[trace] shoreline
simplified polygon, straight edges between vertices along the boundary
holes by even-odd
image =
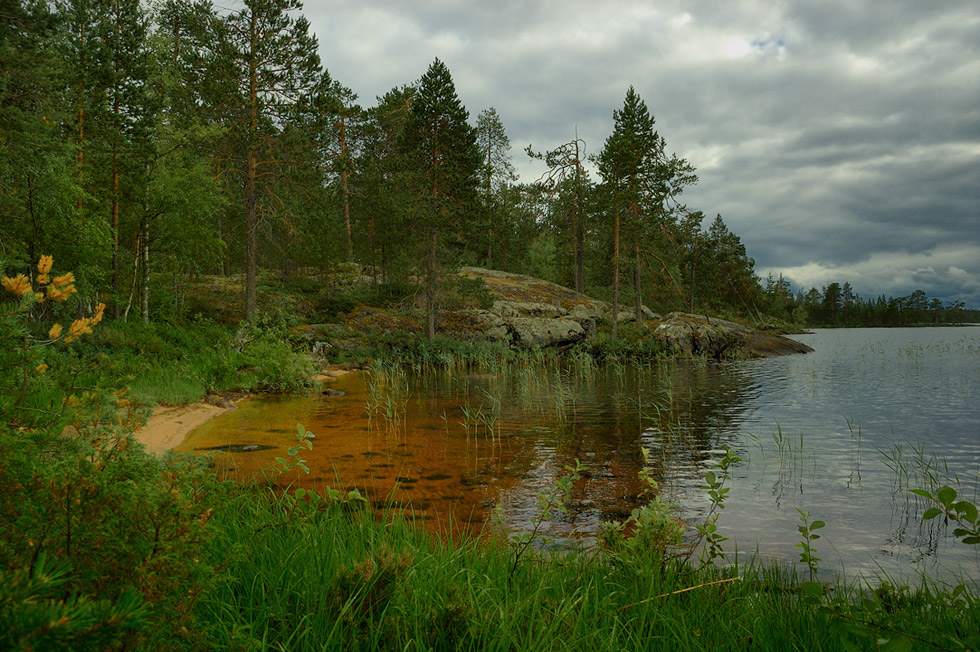
[[[246,395],[216,394],[197,402],[176,406],[155,406],[145,425],[134,431],[134,438],[143,445],[148,452],[158,455],[162,455],[180,445],[191,431],[200,425],[231,409],[236,409],[238,400],[249,397]],[[325,369],[312,378],[323,385],[351,371],[348,369],[338,367]]]
[[[190,432],[196,427],[234,407],[222,407],[202,401],[178,406],[159,406],[154,408],[145,425],[135,431],[134,436],[137,441],[143,444],[147,451],[160,456],[181,444]]]

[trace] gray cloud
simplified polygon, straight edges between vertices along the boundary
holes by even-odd
[[[521,151],[528,143],[545,149],[570,140],[576,131],[598,153],[612,128],[612,112],[621,106],[627,87],[633,84],[651,109],[670,149],[697,166],[701,182],[684,194],[688,205],[711,216],[718,212],[740,236],[762,272],[782,273],[798,285],[818,286],[847,279],[861,295],[903,295],[920,288],[938,297],[980,306],[980,15],[973,0],[926,3],[913,0],[882,3],[817,0],[736,3],[624,0],[594,3],[585,0],[480,2],[458,0],[308,1],[304,11],[319,37],[322,59],[333,76],[359,93],[365,106],[393,87],[417,80],[436,56],[447,63],[471,116],[492,105],[499,111],[514,146],[513,159],[526,181],[541,172]]]

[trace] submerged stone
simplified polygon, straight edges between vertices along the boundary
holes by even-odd
[[[269,450],[275,448],[274,446],[255,444],[226,444],[216,446],[201,448],[197,449],[203,451],[217,451],[229,453],[244,453],[265,450]]]

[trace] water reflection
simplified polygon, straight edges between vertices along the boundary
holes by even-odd
[[[508,530],[528,530],[537,514],[536,495],[551,486],[577,458],[588,466],[575,488],[569,512],[545,524],[546,535],[589,543],[604,519],[623,519],[639,504],[641,447],[648,449],[666,500],[676,503],[691,523],[703,517],[709,505],[700,478],[727,445],[744,459],[733,471],[730,498],[718,524],[733,546],[795,561],[799,507],[828,524],[817,547],[827,570],[858,571],[883,567],[891,573],[925,564],[978,578],[976,551],[953,541],[937,522],[921,525],[922,501],[907,490],[948,483],[975,500],[980,469],[980,411],[977,392],[980,340],[972,329],[921,329],[913,331],[824,331],[799,338],[817,350],[814,354],[730,364],[683,362],[642,365],[613,363],[602,366],[548,363],[506,366],[478,372],[414,373],[383,366],[339,379],[333,387],[345,395],[255,398],[196,430],[180,450],[229,447],[218,464],[239,479],[257,475],[290,445],[299,421],[316,434],[314,449],[306,457],[313,473],[278,479],[310,486],[357,487],[379,506],[404,507],[435,531],[483,529],[498,504]]]

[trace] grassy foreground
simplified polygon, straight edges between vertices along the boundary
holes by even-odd
[[[804,580],[786,569],[753,561],[724,568],[684,561],[653,547],[623,545],[596,551],[553,553],[502,538],[440,541],[392,513],[380,518],[356,496],[239,486],[217,480],[199,460],[171,454],[161,462],[143,451],[124,429],[100,429],[97,437],[80,436],[69,440],[5,434],[0,440],[0,492],[5,498],[0,521],[0,649],[21,650],[662,650],[971,650],[980,645],[980,597],[968,587],[942,585],[923,578],[917,586],[893,586],[882,580],[868,585],[824,585]]]
[[[81,318],[68,309],[42,312],[26,278],[18,277],[4,285],[19,298],[0,305],[0,650],[581,650],[663,649],[680,650],[966,650],[980,648],[980,600],[974,587],[940,585],[923,578],[917,586],[890,586],[884,578],[869,585],[826,586],[798,578],[785,569],[752,562],[722,569],[672,556],[668,543],[676,540],[675,521],[655,497],[633,517],[632,530],[607,528],[612,545],[600,551],[551,554],[532,538],[439,541],[401,521],[396,513],[380,519],[354,495],[243,487],[218,480],[201,459],[172,455],[158,460],[134,441],[132,434],[141,421],[141,402],[189,400],[208,390],[301,388],[309,377],[310,359],[293,347],[288,329],[278,322],[248,325],[233,332],[206,323],[194,328],[114,325],[85,340],[103,313]],[[978,537],[976,508],[939,489],[935,511],[964,523],[964,542]],[[542,499],[549,510],[561,507],[561,485]],[[723,479],[706,477],[707,485],[721,497]],[[704,536],[709,549],[722,541],[711,530]]]
[[[919,587],[838,587],[819,594],[780,568],[753,563],[725,569],[666,562],[659,555],[599,553],[532,555],[515,564],[511,546],[474,541],[440,542],[394,518],[378,521],[341,503],[301,516],[284,499],[247,491],[236,496],[216,519],[217,534],[211,547],[233,554],[222,583],[202,601],[202,620],[210,625],[212,640],[222,649],[507,650],[621,650],[628,649],[717,650],[968,649],[968,638],[980,630],[980,604],[974,594],[953,592],[924,580]]]

